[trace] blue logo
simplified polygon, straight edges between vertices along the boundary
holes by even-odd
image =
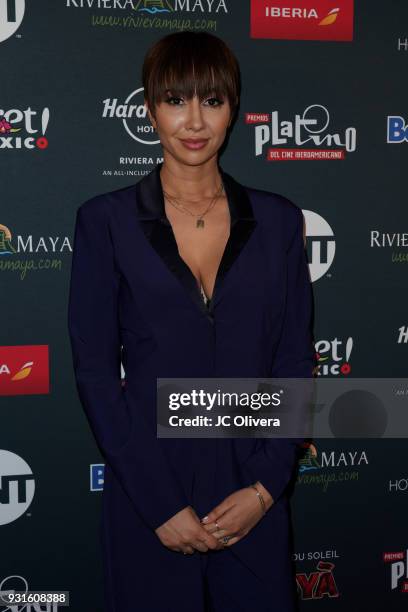
[[[387,143],[397,143],[408,142],[408,126],[403,117],[399,116],[387,116]]]
[[[104,472],[105,464],[90,464],[90,491],[102,491],[104,483]]]

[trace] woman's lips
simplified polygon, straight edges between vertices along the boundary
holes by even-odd
[[[207,144],[208,140],[209,139],[180,139],[183,145],[187,148],[191,150],[197,150],[202,148]]]

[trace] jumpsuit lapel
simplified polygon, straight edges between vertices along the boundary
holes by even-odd
[[[224,186],[230,212],[230,234],[217,271],[213,293],[208,307],[204,302],[198,284],[194,275],[179,253],[177,243],[170,223],[166,216],[163,191],[160,178],[161,162],[148,174],[136,184],[136,209],[139,222],[144,233],[150,244],[174,276],[178,279],[200,311],[213,321],[213,309],[221,298],[226,276],[250,237],[257,223],[254,217],[251,203],[246,189],[231,176],[219,168]]]

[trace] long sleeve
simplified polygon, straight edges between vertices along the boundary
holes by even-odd
[[[315,354],[312,330],[312,292],[303,237],[303,215],[301,210],[296,207],[296,228],[287,253],[287,288],[285,312],[280,338],[273,362],[270,378],[312,378],[315,364]],[[260,481],[273,497],[275,503],[283,493],[292,476],[296,461],[298,444],[305,440],[300,438],[264,438],[260,447],[244,464],[244,472],[251,478],[251,482]]]
[[[78,207],[75,228],[68,311],[68,326],[71,344],[74,370],[79,397],[101,453],[117,478],[139,514],[149,527],[155,529],[189,503],[154,434],[149,427],[139,409],[130,410],[121,381],[120,362],[121,348],[118,312],[118,294],[120,282],[120,274],[115,264],[114,252],[104,196],[97,196]]]

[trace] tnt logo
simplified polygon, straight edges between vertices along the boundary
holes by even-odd
[[[25,10],[25,0],[0,0],[0,42],[5,40],[12,36],[17,30],[22,22]]]
[[[31,503],[34,495],[35,486],[33,473],[29,465],[19,456],[11,452],[4,450],[0,450],[0,525],[11,523],[22,515],[27,510]]]
[[[387,143],[399,143],[408,142],[408,126],[403,117],[399,116],[387,116]]]
[[[303,214],[305,219],[306,233],[306,243],[308,255],[311,280],[313,282],[322,277],[329,269],[333,263],[335,252],[335,242],[333,230],[325,219],[313,211],[303,209]]]
[[[401,592],[408,593],[408,550],[399,552],[383,553],[383,561],[386,563],[391,563],[391,589],[394,590],[399,587]]]

